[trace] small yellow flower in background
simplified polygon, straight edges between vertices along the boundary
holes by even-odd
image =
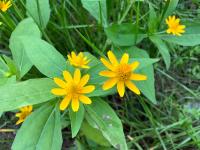
[[[104,76],[110,78],[110,79],[106,81],[103,85],[103,90],[107,90],[111,88],[115,85],[117,84],[117,89],[120,96],[121,97],[123,97],[125,92],[125,86],[138,95],[140,94],[140,92],[138,88],[136,86],[131,80],[138,81],[146,80],[148,78],[144,75],[138,74],[133,73],[134,70],[139,66],[139,62],[136,61],[131,63],[132,64],[128,64],[129,58],[129,56],[126,52],[122,57],[119,63],[112,51],[108,51],[108,57],[110,61],[109,63],[105,58],[101,58],[101,62],[110,70],[101,71],[99,74],[102,76]]]
[[[20,124],[20,123],[24,122],[24,121],[27,117],[28,116],[30,115],[33,109],[33,107],[31,106],[27,106],[20,108],[20,111],[22,112],[16,113],[16,117],[18,117],[19,118],[17,122],[16,121],[16,125]]]
[[[68,57],[70,64],[76,67],[83,68],[84,68],[88,69],[89,68],[88,64],[90,60],[89,61],[85,55],[84,57],[84,55],[81,51],[77,56],[75,52],[71,52],[71,55],[68,55]]]
[[[60,106],[60,110],[65,110],[71,101],[72,110],[75,112],[77,112],[79,108],[79,101],[80,101],[84,104],[91,104],[92,102],[90,98],[84,95],[93,92],[95,88],[95,86],[91,85],[86,85],[88,82],[90,78],[89,74],[87,74],[82,77],[81,78],[81,74],[80,69],[76,69],[72,78],[72,75],[67,71],[63,71],[63,74],[65,81],[62,80],[58,78],[54,78],[54,82],[61,88],[55,88],[50,91],[55,95],[60,96],[64,96],[64,99],[61,101]]]
[[[170,16],[166,19],[166,23],[168,26],[168,28],[166,32],[169,34],[178,35],[176,36],[181,36],[181,34],[185,32],[184,28],[185,30],[185,25],[181,25],[180,23],[180,19],[175,17],[176,16]]]
[[[6,12],[12,5],[10,0],[0,0],[0,10],[4,12]]]

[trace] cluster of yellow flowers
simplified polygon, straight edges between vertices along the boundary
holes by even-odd
[[[89,68],[89,64],[90,60],[89,60],[81,53],[80,52],[77,56],[74,51],[70,54],[72,55],[68,55],[68,60],[69,60],[71,65],[72,65],[77,68],[76,69],[73,75],[73,78],[69,71],[63,71],[63,74],[64,80],[58,78],[54,78],[54,82],[59,86],[59,88],[55,88],[51,91],[54,95],[59,96],[64,96],[64,99],[61,101],[60,106],[60,110],[65,110],[71,101],[72,109],[74,112],[78,111],[79,107],[79,102],[82,102],[84,104],[91,104],[92,102],[90,98],[85,95],[92,92],[96,89],[94,85],[87,85],[88,82],[90,78],[90,74],[87,74],[82,77],[81,78],[81,73],[80,68]],[[110,61],[110,62],[103,58],[100,59],[101,61],[108,69],[100,72],[99,75],[104,76],[110,78],[110,79],[105,82],[102,86],[103,90],[107,90],[111,88],[115,85],[117,84],[117,89],[120,96],[123,97],[125,92],[125,86],[126,86],[132,91],[137,94],[141,94],[139,90],[131,80],[139,81],[148,79],[147,78],[147,77],[143,75],[133,73],[134,70],[139,66],[139,62],[133,62],[130,64],[128,64],[129,59],[129,55],[126,53],[124,54],[119,63],[116,57],[113,53],[112,51],[108,51],[108,57]]]

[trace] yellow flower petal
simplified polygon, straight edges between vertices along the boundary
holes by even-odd
[[[90,85],[83,87],[80,93],[89,93],[93,91],[94,91],[95,87],[96,86]]]
[[[19,119],[16,123],[16,125],[18,125],[23,122],[24,122],[24,119]]]
[[[63,96],[67,94],[66,90],[59,88],[55,88],[51,90],[51,93],[58,96]]]
[[[103,58],[100,59],[101,61],[104,65],[106,67],[111,70],[112,70],[116,69],[111,65],[112,64],[105,59]]]
[[[131,68],[132,72],[133,71],[137,68],[138,68],[138,67],[140,63],[138,61],[134,61],[136,62],[133,62],[130,64]]]
[[[139,74],[136,74],[132,73],[130,79],[133,80],[138,81],[147,80],[147,76]]]
[[[110,61],[113,65],[118,65],[118,61],[112,51],[108,51],[108,53],[107,54]]]
[[[23,114],[21,113],[16,113],[15,116],[17,117],[19,117]]]
[[[27,106],[29,112],[31,112],[33,110],[33,106],[31,105],[29,106]]]
[[[74,73],[74,81],[75,83],[79,83],[81,76],[81,74],[80,69],[76,69]]]
[[[117,89],[120,96],[121,97],[123,97],[125,92],[125,88],[124,83],[123,81],[119,81],[117,84]]]
[[[86,65],[81,65],[81,68],[89,69],[90,67]]]
[[[67,71],[63,71],[63,74],[65,81],[70,82],[73,80],[71,74]]]
[[[65,110],[68,106],[71,100],[72,96],[73,95],[67,94],[69,95],[65,96],[65,98],[61,101],[60,106],[60,110]]]
[[[55,78],[53,79],[54,81],[59,87],[64,88],[67,86],[66,82],[65,82],[62,80],[58,78]]]
[[[104,83],[102,88],[104,89],[102,90],[107,90],[113,87],[118,81],[118,79],[116,78],[112,78],[108,80]]]
[[[90,76],[91,75],[88,74],[84,75],[81,79],[79,83],[79,86],[83,87],[84,86],[88,83]]]
[[[71,52],[72,59],[76,58],[76,53],[75,52]]]
[[[124,53],[121,59],[120,64],[127,64],[129,60],[129,56],[126,52],[125,55]]]
[[[80,95],[79,98],[80,101],[84,104],[91,104],[92,102],[90,98],[84,95]]]
[[[129,89],[138,95],[140,95],[140,92],[138,88],[130,81],[126,81],[125,84]]]
[[[99,74],[99,75],[107,77],[115,77],[116,75],[116,73],[111,71],[105,70],[106,71],[101,71]]]
[[[77,112],[79,108],[79,102],[77,98],[73,98],[72,101],[72,110],[75,112]]]

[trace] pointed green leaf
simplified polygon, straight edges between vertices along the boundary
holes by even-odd
[[[105,102],[102,99],[98,98],[93,98],[93,101],[91,105],[86,105],[86,111],[90,117],[96,124],[96,128],[97,128],[101,131],[103,135],[110,143],[112,145],[117,149],[121,149],[126,150],[128,149],[127,146],[123,131],[123,129],[121,121],[115,113],[113,109]]]
[[[85,121],[82,123],[81,130],[81,132],[89,139],[100,145],[105,146],[110,146],[110,143],[105,139],[100,130],[96,129],[91,126]]]
[[[150,2],[149,5],[149,14],[148,27],[150,32],[152,33],[156,32],[158,23],[158,17],[156,13],[154,8]]]
[[[88,11],[89,11],[92,16],[97,20],[98,20],[98,22],[103,24],[104,27],[106,27],[108,23],[107,22],[107,11],[106,0],[81,0],[82,3],[84,8]]]
[[[57,106],[55,108],[55,105],[51,104],[46,104],[41,107],[32,113],[25,121],[19,131],[18,131],[13,144],[12,147],[13,150],[21,150],[25,149],[32,150],[57,150],[61,149],[62,143],[61,123],[60,120],[60,113]]]
[[[80,129],[82,122],[84,118],[84,116],[85,110],[82,104],[81,104],[79,109],[78,112],[73,112],[73,111],[70,107],[69,112],[69,114],[71,123],[71,127],[72,137],[73,138],[76,136]]]
[[[40,79],[32,79],[22,82],[21,82],[10,84],[3,86],[0,87],[0,110],[1,112],[8,111],[20,108],[24,106],[36,104],[44,102],[54,98],[56,97],[50,93],[51,89],[55,87],[55,86],[54,82],[50,79],[46,78],[42,78]]]
[[[151,36],[150,39],[155,45],[158,49],[162,56],[166,65],[166,68],[169,69],[171,61],[171,59],[169,51],[167,46],[159,37],[155,36]]]
[[[169,0],[166,2],[166,6],[165,9],[163,13],[164,13],[163,16],[162,20],[163,19],[161,22],[163,22],[168,16],[172,15],[176,8],[179,2],[179,0]]]
[[[19,39],[23,46],[24,46],[24,50],[25,50],[28,57],[31,61],[36,67],[40,72],[49,77],[54,77],[61,76],[63,71],[65,70],[67,65],[66,62],[65,58],[51,45],[45,41],[40,39],[21,36]]]
[[[50,7],[49,0],[27,0],[26,3],[26,5],[27,15],[33,18],[34,20],[38,25],[39,26],[44,29],[46,26],[50,18],[50,10],[51,12]]]
[[[184,46],[195,46],[200,44],[200,28],[199,24],[195,24],[193,25],[186,25],[186,32],[181,35],[183,36],[176,36],[168,34],[159,35],[160,38],[168,42]]]
[[[105,29],[106,34],[109,39],[115,44],[119,46],[132,46],[140,42],[146,37],[147,37],[146,35],[142,33],[139,29],[137,29],[136,25],[130,23],[127,23],[123,24],[114,24],[106,28]]]
[[[20,77],[22,77],[29,71],[32,66],[32,64],[30,60],[29,59],[26,54],[23,46],[22,43],[19,42],[17,38],[21,36],[25,36],[34,37],[39,39],[41,36],[40,30],[31,18],[28,18],[21,21],[13,32],[11,36],[10,41],[9,47],[11,50],[13,58],[17,67],[20,72]]]

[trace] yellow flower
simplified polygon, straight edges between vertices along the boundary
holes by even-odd
[[[68,57],[70,64],[76,67],[83,68],[89,68],[88,64],[90,60],[87,59],[87,56],[86,58],[82,52],[81,52],[77,55],[76,56],[75,52],[71,52],[71,57],[69,54]]]
[[[5,12],[9,9],[7,8],[10,8],[12,5],[10,0],[0,0],[0,10],[4,12]]]
[[[148,78],[144,75],[138,74],[133,73],[134,70],[139,66],[139,62],[137,61],[133,62],[130,64],[128,64],[129,58],[129,56],[126,52],[122,57],[119,63],[112,51],[107,52],[110,62],[103,58],[101,58],[101,62],[109,69],[107,70],[102,71],[99,73],[102,77],[103,76],[110,78],[103,84],[103,90],[107,90],[111,88],[115,85],[117,84],[117,89],[120,96],[121,97],[123,97],[125,92],[125,86],[138,95],[140,94],[140,92],[138,88],[136,86],[131,80],[138,81],[145,80]]]
[[[19,123],[25,122],[23,121],[27,118],[26,117],[30,115],[33,109],[33,107],[31,106],[27,106],[20,108],[20,111],[22,112],[16,113],[16,117],[18,117],[19,118],[17,122],[16,121],[16,125],[21,124]]]
[[[60,106],[60,110],[65,110],[71,101],[72,110],[75,112],[77,112],[79,108],[79,101],[80,101],[85,104],[91,104],[92,102],[90,98],[84,95],[93,92],[96,86],[90,85],[85,86],[88,82],[90,78],[89,74],[84,75],[81,79],[81,74],[80,69],[76,69],[72,78],[71,74],[67,71],[63,71],[63,74],[65,81],[62,80],[58,78],[54,78],[54,82],[61,88],[55,88],[50,91],[55,95],[60,96],[64,96],[64,99],[61,101]]]
[[[172,33],[174,35],[181,36],[181,34],[185,32],[184,28],[185,30],[185,25],[181,25],[180,23],[180,19],[175,17],[176,16],[169,16],[167,20],[166,18],[166,23],[168,26],[168,28],[166,32],[169,34]]]

